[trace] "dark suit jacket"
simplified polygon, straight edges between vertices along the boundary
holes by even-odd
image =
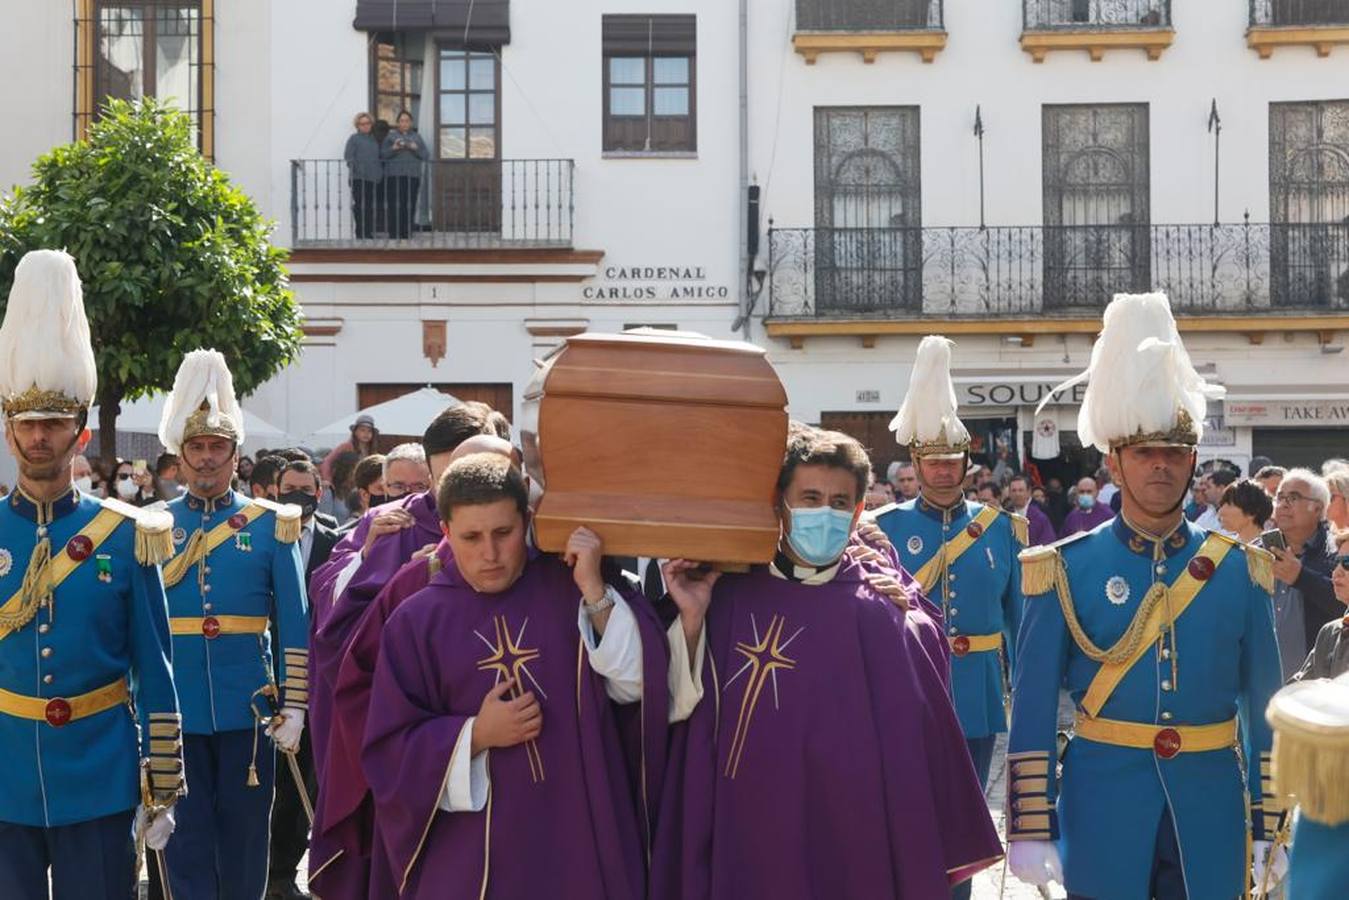
[[[309,559],[306,564],[304,576],[306,586],[314,571],[328,560],[335,545],[341,539],[335,529],[328,526],[316,516],[314,522],[314,536]]]

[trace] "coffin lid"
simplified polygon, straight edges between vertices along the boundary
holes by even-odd
[[[786,391],[762,348],[749,342],[712,339],[695,332],[641,328],[618,334],[587,333],[570,337],[550,355],[525,392],[525,401],[556,395],[685,403],[709,403],[723,405],[783,409],[787,403]]]

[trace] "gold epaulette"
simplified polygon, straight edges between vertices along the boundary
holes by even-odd
[[[170,513],[160,508],[139,508],[116,498],[106,498],[101,501],[102,507],[135,522],[135,558],[140,565],[158,565],[167,561],[175,554],[172,539],[173,518]]]
[[[1218,532],[1210,531],[1208,534],[1240,548],[1244,552],[1249,576],[1252,583],[1271,595],[1274,590],[1274,578],[1272,568],[1275,557],[1269,551]]]
[[[1048,545],[1029,548],[1020,552],[1018,556],[1022,573],[1022,593],[1027,598],[1048,593],[1055,585],[1062,562],[1060,554],[1056,546]]]
[[[302,527],[301,523],[302,511],[298,505],[292,504],[282,504],[262,498],[254,498],[249,501],[273,513],[276,519],[275,528],[275,538],[282,543],[296,543],[300,538]]]
[[[1013,534],[1017,542],[1024,548],[1028,546],[1029,542],[1029,518],[1015,513],[1007,513],[1011,521]]]

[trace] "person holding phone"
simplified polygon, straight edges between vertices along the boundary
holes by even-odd
[[[426,144],[413,127],[413,118],[410,112],[403,110],[397,116],[395,129],[386,136],[381,147],[380,156],[384,162],[385,190],[388,208],[390,238],[405,239],[410,237],[416,210],[423,167],[428,156]]]
[[[1326,512],[1330,502],[1330,492],[1324,478],[1309,469],[1294,468],[1285,473],[1274,499],[1274,521],[1278,530],[1264,534],[1262,544],[1276,557],[1273,567],[1275,586],[1273,597],[1276,629],[1285,682],[1299,671],[1322,626],[1343,614],[1343,607],[1335,598],[1331,580],[1334,557],[1329,545]]]
[[[158,501],[145,459],[132,461],[127,459],[118,462],[108,495],[135,506],[142,507]]]

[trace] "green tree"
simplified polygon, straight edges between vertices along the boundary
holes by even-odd
[[[299,355],[301,318],[283,266],[287,253],[269,243],[273,224],[260,215],[251,199],[197,152],[190,118],[151,99],[135,105],[112,99],[86,139],[52,149],[33,164],[33,183],[0,198],[0,304],[6,303],[16,265],[24,253],[39,248],[64,249],[74,257],[82,282],[97,364],[100,443],[103,458],[111,462],[116,450],[116,420],[122,401],[169,389],[184,354],[196,348],[214,348],[226,355],[238,393],[248,395]]]

